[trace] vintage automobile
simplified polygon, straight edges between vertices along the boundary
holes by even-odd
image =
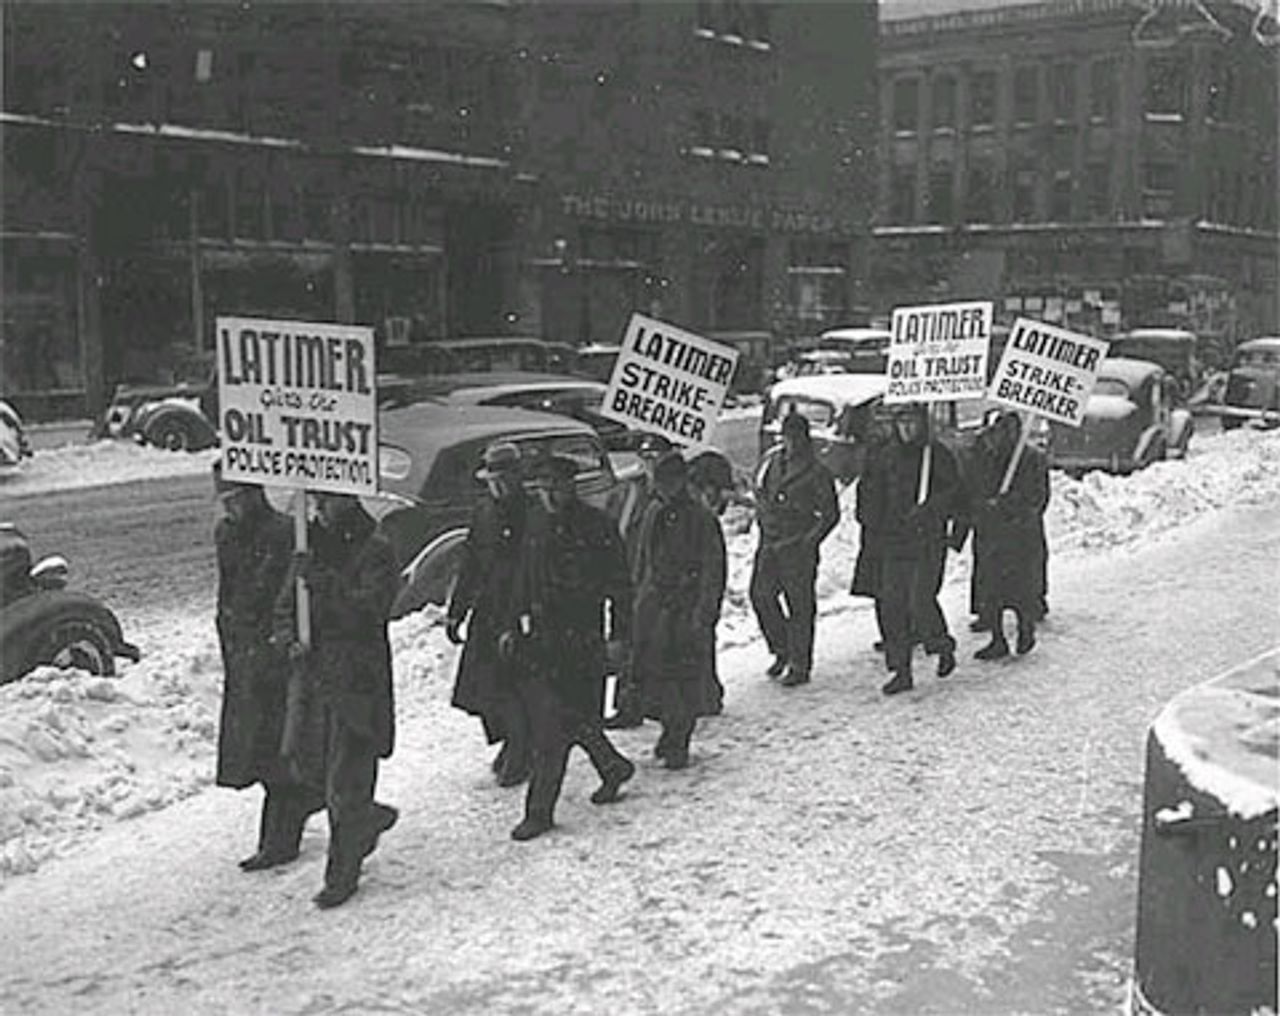
[[[93,429],[92,436],[96,438],[130,438],[141,443],[175,451],[196,451],[214,446],[218,440],[215,422],[218,417],[216,374],[199,383],[184,382],[172,385],[118,385],[109,404]]]
[[[886,377],[882,374],[833,374],[791,378],[777,382],[769,390],[759,427],[759,453],[761,458],[780,440],[782,419],[791,412],[797,412],[809,419],[812,439],[819,457],[840,482],[849,483],[859,475],[865,462],[865,437],[875,406],[887,387]]]
[[[569,417],[589,424],[600,434],[608,451],[627,451],[636,448],[641,434],[601,414],[600,410],[607,385],[591,380],[564,375],[519,372],[489,373],[473,372],[428,378],[406,378],[381,374],[378,379],[379,405],[386,410],[422,401],[433,401],[445,404],[501,406],[530,409]]]
[[[401,574],[401,587],[393,608],[393,617],[401,617],[430,603],[444,604],[455,582],[472,509],[486,491],[476,475],[485,446],[495,441],[511,441],[530,459],[545,453],[569,457],[579,464],[577,483],[582,498],[601,507],[611,507],[610,495],[623,477],[615,469],[599,435],[587,424],[560,416],[507,407],[465,406],[426,401],[379,413],[381,488],[384,496],[368,504],[392,542]]]
[[[32,450],[25,432],[23,422],[17,411],[6,401],[0,400],[0,467],[15,467],[20,465],[24,459],[32,455]]]
[[[83,669],[94,675],[114,676],[116,655],[136,662],[141,656],[139,649],[125,640],[119,620],[103,602],[86,593],[68,588],[69,564],[62,556],[50,555],[33,564],[27,537],[10,523],[0,525],[0,684],[17,680],[39,666]]]
[[[1203,366],[1198,355],[1198,338],[1190,331],[1168,328],[1141,328],[1122,333],[1111,339],[1108,355],[1114,357],[1143,360],[1159,364],[1178,384],[1180,396],[1184,401],[1199,387],[1203,373]]]
[[[1222,425],[1224,429],[1232,429],[1252,419],[1260,421],[1264,426],[1280,426],[1280,336],[1269,336],[1254,339],[1240,344],[1235,351],[1227,380],[1223,404]]]
[[[1180,405],[1177,381],[1157,364],[1148,361],[1109,357],[1104,360],[1094,389],[1087,402],[1084,424],[1077,428],[1055,423],[1050,428],[1048,451],[1051,465],[1076,475],[1095,469],[1121,474],[1133,472],[1167,457],[1184,457],[1194,428],[1191,413]]]
[[[778,368],[776,376],[780,379],[818,374],[851,373],[881,374],[886,370],[891,333],[886,329],[858,327],[828,329],[795,353],[789,362]]]

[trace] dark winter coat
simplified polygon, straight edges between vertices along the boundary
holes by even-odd
[[[860,527],[860,544],[850,588],[851,595],[875,598],[878,594],[883,553],[883,535],[878,528],[885,480],[879,461],[886,453],[887,445],[879,443],[869,446],[863,471],[857,482],[855,515]]]
[[[596,718],[602,717],[605,673],[604,603],[609,600],[614,639],[629,640],[632,608],[632,587],[623,544],[615,524],[606,513],[578,500],[557,515],[536,506],[530,515],[528,535],[521,561],[518,598],[519,612],[532,618],[531,661],[541,678],[547,680],[563,705]]]
[[[983,487],[975,518],[975,570],[980,576],[975,585],[974,596],[980,611],[1007,607],[1031,611],[1037,607],[1043,591],[1045,552],[1043,517],[1049,498],[1049,478],[1046,458],[1038,448],[1028,446],[1024,449],[1009,490],[1004,496],[997,493],[1009,460],[1009,451],[987,458],[982,469]]]
[[[223,658],[224,680],[216,774],[216,785],[239,788],[276,777],[283,722],[287,671],[285,656],[270,643],[272,608],[290,566],[293,542],[291,521],[264,502],[238,523],[225,517],[216,524],[214,535],[218,572],[216,624]]]
[[[959,478],[956,463],[950,452],[940,443],[932,442],[930,480],[924,504],[917,504],[920,471],[924,445],[906,445],[896,440],[887,446],[868,471],[863,481],[869,481],[863,524],[879,535],[884,560],[932,560],[940,553],[944,553],[948,522],[954,512],[959,491]]]
[[[370,741],[377,757],[391,756],[395,739],[394,704],[388,619],[399,581],[392,546],[363,508],[357,507],[346,514],[332,530],[314,522],[309,530],[312,651],[301,661],[307,694],[300,727],[299,763],[307,782],[314,783],[323,771],[324,711],[316,706],[327,706],[335,721]],[[290,579],[282,589],[276,605],[275,638],[278,644],[295,637],[294,582]]]
[[[781,446],[770,453],[762,469],[756,491],[757,509],[762,544],[780,552],[797,549],[813,553],[839,522],[839,509],[833,477],[812,453],[793,458]]]
[[[516,584],[530,505],[524,491],[517,491],[514,496],[500,500],[485,498],[474,510],[464,548],[461,570],[448,607],[448,619],[460,622],[469,617],[466,642],[461,652],[451,705],[482,718],[491,744],[506,737],[500,722],[505,700],[515,693],[497,649],[498,636],[513,626],[516,608]]]
[[[632,661],[646,716],[661,719],[667,684],[674,684],[687,716],[711,715],[715,712],[714,690],[715,627],[719,617],[727,570],[724,541],[716,517],[685,493],[671,504],[658,499],[647,506],[638,541]]]

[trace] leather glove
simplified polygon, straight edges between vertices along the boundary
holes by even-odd
[[[462,619],[454,618],[450,618],[447,622],[445,628],[446,637],[451,644],[458,645],[463,644],[465,640],[461,633]]]
[[[624,669],[630,666],[631,649],[629,641],[618,639],[607,642],[605,649],[606,660],[609,666],[618,670]]]
[[[288,648],[288,657],[290,661],[295,662],[302,660],[310,653],[310,649],[299,642],[295,641],[290,641]]]

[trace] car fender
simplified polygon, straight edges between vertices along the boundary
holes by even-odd
[[[124,640],[121,625],[113,612],[95,597],[77,590],[54,589],[34,592],[6,606],[0,614],[0,683],[6,683],[22,676],[28,669],[29,658],[40,640],[53,625],[68,620],[85,620],[107,632],[115,653],[137,659],[137,650]]]
[[[213,427],[201,411],[186,401],[178,400],[165,400],[151,409],[139,428],[147,443],[153,443],[153,436],[161,425],[172,420],[180,420],[194,438],[193,449],[209,447],[217,442],[217,434]]]
[[[429,603],[445,606],[455,583],[462,559],[462,548],[468,534],[468,528],[455,528],[440,534],[423,547],[401,570],[401,585],[392,607],[391,618],[396,619],[421,609]]]

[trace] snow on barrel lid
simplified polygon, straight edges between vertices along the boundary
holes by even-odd
[[[1246,820],[1260,816],[1280,806],[1280,786],[1277,781],[1277,761],[1280,757],[1280,648],[1273,649],[1217,677],[1180,694],[1165,707],[1152,727],[1167,756],[1179,766],[1190,785],[1218,799],[1229,812]]]

